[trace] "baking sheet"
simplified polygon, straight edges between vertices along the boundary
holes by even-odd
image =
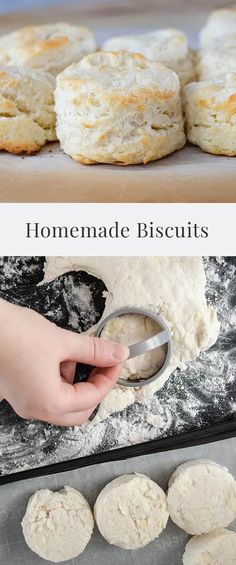
[[[174,439],[184,433],[199,430],[199,442],[204,436],[202,430],[229,421],[232,434],[236,428],[234,418],[236,414],[236,257],[213,257],[204,259],[207,278],[207,301],[216,307],[221,325],[221,331],[217,343],[209,350],[201,354],[197,360],[191,363],[186,371],[177,370],[162,389],[151,399],[144,406],[136,403],[122,412],[113,415],[95,426],[89,423],[77,428],[61,428],[44,423],[21,420],[4,401],[0,406],[0,472],[3,478],[15,473],[105,452],[158,439],[172,438],[174,448]],[[6,257],[0,259],[0,295],[16,303],[32,307],[63,327],[78,331],[86,330],[100,318],[104,307],[103,291],[105,287],[102,281],[84,273],[68,273],[45,285],[36,286],[43,278],[44,257]],[[171,439],[167,446],[171,448]]]
[[[188,146],[182,150],[162,160],[145,166],[119,167],[100,165],[91,167],[78,164],[63,154],[56,143],[48,145],[38,156],[22,157],[0,153],[0,202],[236,202],[236,159],[209,155],[192,146]],[[97,2],[89,1],[48,8],[39,11],[8,15],[0,17],[0,34],[31,23],[42,23],[61,20],[88,25],[95,31],[99,43],[111,35],[130,33],[134,30],[138,33],[160,27],[174,27],[182,29],[188,34],[191,45],[196,46],[198,31],[205,21],[210,10],[220,7],[221,2],[217,0],[197,1],[181,0],[177,3],[172,0],[149,0],[145,3],[141,0],[124,0],[120,2],[109,1]],[[227,1],[229,5],[235,3]]]
[[[230,472],[235,476],[236,447],[236,439],[197,447],[141,457],[126,461],[115,462],[98,465],[88,468],[17,483],[1,487],[0,508],[0,565],[42,565],[43,561],[29,550],[24,541],[20,523],[25,511],[29,497],[37,490],[41,488],[60,489],[65,485],[69,485],[80,490],[85,495],[92,507],[101,489],[110,481],[119,475],[134,472],[144,473],[159,483],[162,488],[166,489],[169,477],[177,466],[187,460],[198,458],[209,458],[222,465],[227,466]],[[169,520],[167,527],[158,540],[137,551],[125,551],[109,545],[103,540],[96,527],[93,536],[84,553],[76,559],[66,562],[69,565],[125,565],[181,565],[185,545],[189,537]],[[236,521],[228,527],[236,532]]]

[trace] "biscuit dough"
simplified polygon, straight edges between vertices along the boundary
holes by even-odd
[[[120,308],[127,307],[143,307],[155,312],[159,312],[169,327],[172,334],[173,348],[173,354],[170,365],[160,378],[153,383],[141,388],[134,388],[130,389],[118,386],[113,389],[102,402],[94,421],[98,421],[105,418],[111,413],[122,410],[134,402],[144,402],[162,387],[172,372],[178,367],[185,367],[187,363],[196,358],[202,350],[208,349],[217,339],[219,328],[216,312],[213,307],[208,307],[205,296],[205,288],[206,280],[202,258],[198,257],[46,257],[44,282],[48,282],[69,271],[76,271],[83,270],[103,280],[108,290],[106,297],[106,304],[102,319]],[[91,328],[88,333],[92,334],[95,328]]]
[[[236,533],[232,531],[224,529],[220,529],[212,533],[194,537],[190,539],[186,546],[183,558],[183,565],[221,565],[225,562],[225,565],[235,565],[236,561]]]
[[[154,61],[162,63],[177,73],[182,87],[189,82],[195,80],[196,76],[193,53],[189,50],[186,35],[179,30],[171,29],[163,29],[135,36],[124,36],[111,38],[106,41],[103,46],[103,50],[108,51],[113,51],[126,50],[133,53],[140,53],[148,59]]]
[[[158,334],[161,330],[160,326],[151,319],[141,315],[128,314],[118,318],[110,320],[106,325],[101,335],[102,338],[116,341],[128,346],[148,339]],[[166,356],[166,346],[164,345],[149,352],[131,359],[124,363],[120,377],[125,380],[137,380],[150,377],[156,373],[164,364]]]
[[[40,150],[48,141],[57,140],[55,126],[56,119],[54,107],[54,93],[55,83],[54,79],[50,74],[37,71],[37,72],[27,69],[17,69],[8,67],[0,69],[0,149],[17,154],[23,152],[30,153],[34,153]]]
[[[236,517],[236,481],[226,468],[221,466],[210,460],[200,460],[187,461],[178,467],[169,480],[169,486],[167,496],[167,503],[170,516],[174,523],[188,533],[194,535],[199,535],[210,532],[219,528],[223,528],[229,525]]]
[[[187,85],[184,90],[184,102],[187,125],[187,132],[188,140],[192,143],[199,146],[202,150],[214,154],[232,156],[236,156],[236,73],[232,73],[226,75],[223,79],[219,79],[191,84]]]
[[[53,492],[47,489],[40,490],[34,493],[29,500],[24,518],[22,522],[23,533],[26,541],[31,550],[44,559],[57,563],[75,558],[83,552],[89,541],[92,535],[94,524],[92,512],[88,503],[81,493],[70,487],[66,486],[61,490],[57,492]]]
[[[143,547],[157,538],[166,527],[169,515],[167,509],[166,496],[163,490],[154,482],[146,476],[139,474],[122,475],[111,482],[100,492],[94,507],[94,514],[97,525],[103,537],[111,544],[127,550],[137,549]]]
[[[65,23],[50,24],[37,26],[29,26],[13,32],[0,38],[0,65],[13,65],[17,67],[25,67],[45,71],[56,75],[72,63],[77,62],[87,54],[96,50],[96,44],[92,32],[87,28],[75,26]]]
[[[57,85],[55,95],[57,119],[57,134],[64,152],[77,161],[87,164],[104,163],[122,165],[145,163],[159,159],[183,147],[186,141],[184,130],[179,80],[175,73],[163,65],[146,59],[141,55],[122,51],[116,53],[100,52],[87,56],[77,64],[72,65],[57,77]]]

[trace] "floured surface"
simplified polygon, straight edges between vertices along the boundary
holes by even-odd
[[[207,279],[206,293],[208,302],[216,308],[221,325],[220,336],[215,346],[199,356],[197,360],[191,363],[186,371],[177,370],[159,392],[143,405],[136,403],[122,412],[114,414],[106,421],[95,425],[87,424],[79,428],[64,429],[41,422],[28,422],[17,417],[5,401],[0,404],[0,472],[4,475],[18,471],[85,456],[158,438],[165,438],[219,423],[233,417],[236,412],[236,331],[236,258],[218,258],[204,259]],[[105,304],[102,294],[105,289],[105,285],[80,273],[70,273],[46,285],[36,286],[43,278],[44,258],[21,257],[13,258],[1,258],[0,265],[0,280],[1,296],[16,303],[33,307],[51,320],[68,329],[88,330],[101,317]]]
[[[60,151],[58,143],[47,146],[37,157],[23,158],[15,158],[11,155],[0,154],[0,202],[236,202],[235,178],[236,168],[236,159],[206,155],[196,148],[188,146],[183,150],[164,159],[146,166],[136,166],[125,169],[105,165],[92,167],[84,166],[74,162]],[[209,11],[221,5],[220,0],[211,0],[198,2],[183,0],[176,5],[172,0],[149,0],[148,4],[140,0],[125,0],[121,3],[104,1],[94,4],[93,0],[88,0],[80,5],[67,3],[67,7],[57,7],[57,19],[91,27],[100,43],[112,36],[134,33],[144,33],[157,28],[175,27],[187,33],[190,45],[196,47],[198,32],[206,20]],[[35,13],[31,12],[2,16],[0,24],[0,33],[5,33],[33,22],[47,23],[55,21],[55,6]]]

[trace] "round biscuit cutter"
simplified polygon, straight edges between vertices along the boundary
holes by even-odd
[[[106,317],[98,326],[95,333],[95,337],[101,337],[102,331],[108,322],[112,319],[123,316],[128,314],[141,315],[151,319],[159,325],[161,329],[161,331],[149,339],[141,341],[130,346],[129,347],[130,352],[129,359],[139,356],[163,345],[167,345],[166,357],[163,365],[155,374],[145,379],[135,380],[131,380],[119,379],[117,384],[128,387],[140,387],[145,386],[153,382],[161,376],[167,368],[169,366],[172,354],[172,337],[169,328],[166,323],[160,315],[143,308],[132,307],[128,308],[127,307],[118,310]]]

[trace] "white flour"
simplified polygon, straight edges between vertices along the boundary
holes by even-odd
[[[0,414],[0,447],[1,473],[5,474],[89,455],[154,439],[175,436],[184,432],[209,426],[224,421],[235,413],[236,405],[236,260],[229,261],[225,258],[213,258],[205,261],[206,274],[208,282],[206,292],[209,303],[216,307],[221,326],[221,332],[216,345],[208,351],[203,353],[183,371],[176,370],[164,387],[143,405],[136,403],[119,413],[114,414],[105,421],[94,425],[88,423],[79,428],[64,429],[39,422],[21,421],[6,404],[2,403]],[[91,297],[86,289],[78,293],[83,304],[85,318],[89,319],[91,306]],[[72,296],[78,292],[73,286],[71,278],[72,289],[66,299],[68,307],[72,313],[72,324],[74,319],[74,308]],[[52,310],[52,305],[49,300],[48,308]],[[53,286],[51,295],[55,294]]]

